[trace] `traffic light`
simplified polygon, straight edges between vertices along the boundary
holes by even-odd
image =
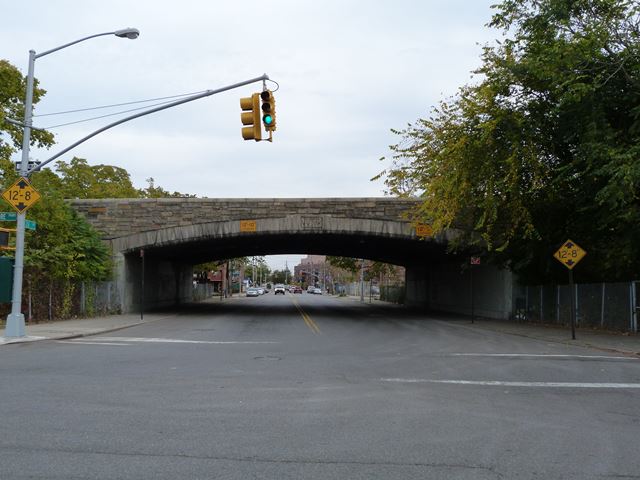
[[[262,101],[262,119],[266,132],[272,132],[276,130],[276,120],[275,103],[275,99],[273,93],[269,90],[265,90],[260,94]]]
[[[14,250],[15,248],[9,246],[9,238],[10,232],[15,232],[16,230],[15,229],[11,229],[5,228],[0,227],[0,250]]]
[[[255,93],[250,97],[245,97],[240,99],[240,105],[242,110],[241,117],[242,124],[247,126],[242,128],[242,136],[244,140],[252,140],[259,141],[262,139],[260,121],[260,102],[259,98],[260,94]]]

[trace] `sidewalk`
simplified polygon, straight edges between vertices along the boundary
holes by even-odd
[[[470,317],[450,314],[424,313],[425,317],[433,318],[478,330],[489,330],[506,334],[526,337],[548,342],[557,343],[618,353],[640,357],[640,334],[631,334],[581,328],[576,328],[576,340],[572,340],[570,327],[510,321],[477,318],[472,325]],[[404,308],[403,306],[374,299],[372,304],[365,297],[365,302],[360,305],[379,305],[394,306]],[[341,298],[360,302],[360,296],[346,296]]]
[[[576,328],[576,340],[572,340],[570,327],[515,322],[485,319],[477,319],[472,325],[470,319],[465,321],[465,325],[472,328],[489,330],[512,335],[523,336],[549,342],[588,348],[593,348],[604,351],[621,353],[640,357],[640,335],[604,331],[581,328]]]
[[[12,338],[0,337],[0,346],[15,343],[21,343],[42,340],[75,338],[103,333],[110,332],[170,317],[173,313],[145,314],[141,321],[139,312],[134,314],[112,315],[108,316],[82,319],[65,320],[35,324],[26,324],[25,329],[26,337]],[[4,326],[2,332],[4,335]]]

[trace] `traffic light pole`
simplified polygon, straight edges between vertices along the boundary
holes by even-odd
[[[105,131],[123,123],[154,113],[197,100],[230,90],[254,83],[269,80],[267,74],[220,88],[203,92],[154,108],[129,116],[107,125],[89,134],[33,168],[28,169],[30,138],[33,89],[34,77],[33,73],[35,58],[56,50],[55,49],[36,56],[35,51],[30,51],[29,68],[27,79],[27,88],[25,104],[24,131],[20,176],[27,178],[32,174],[69,151],[95,136]],[[5,338],[19,338],[25,336],[25,327],[24,316],[21,311],[24,248],[25,238],[25,213],[17,213],[16,238],[16,247],[13,282],[12,303],[12,309],[7,318],[5,330]]]
[[[27,176],[43,167],[52,161],[93,137],[105,131],[123,123],[154,113],[177,106],[217,94],[223,92],[261,81],[270,80],[266,73],[261,76],[217,89],[213,90],[208,90],[165,105],[148,110],[129,116],[105,126],[89,134],[40,164],[25,172]]]

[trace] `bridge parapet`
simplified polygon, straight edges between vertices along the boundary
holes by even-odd
[[[409,210],[417,205],[417,200],[390,198],[261,198],[242,199],[176,198],[142,199],[100,199],[70,200],[72,207],[87,219],[107,239],[117,238],[139,233],[170,228],[237,220],[255,220],[279,218],[294,216],[301,217],[312,229],[315,218],[327,217],[374,220],[397,222],[408,222],[406,215]]]

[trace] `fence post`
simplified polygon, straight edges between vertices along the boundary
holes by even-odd
[[[579,297],[579,286],[576,282],[575,287],[575,291],[570,293],[575,296],[575,308],[576,324],[580,324],[580,318]]]
[[[601,291],[602,298],[601,299],[601,327],[604,327],[604,323],[605,305],[606,285],[603,281]]]
[[[540,288],[540,316],[539,321],[541,322],[545,322],[544,309],[544,295],[543,291],[544,291],[543,285],[541,285]]]
[[[81,283],[81,292],[80,307],[80,311],[82,315],[84,315],[86,310],[86,306],[85,301],[86,303],[85,289],[85,285],[84,281],[82,282]]]
[[[630,284],[630,331],[636,333],[637,331],[637,310],[636,306],[637,304],[636,293],[636,289],[635,282],[631,281]]]
[[[556,304],[556,323],[560,324],[560,285],[557,285]]]

